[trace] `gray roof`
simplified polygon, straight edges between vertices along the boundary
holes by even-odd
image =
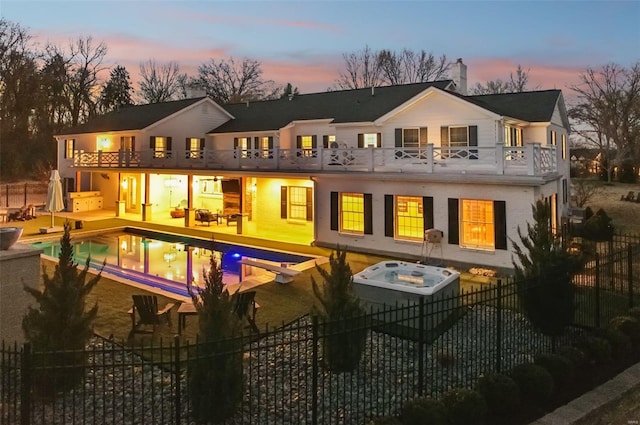
[[[550,121],[561,92],[560,90],[547,90],[543,91],[537,91],[513,93],[469,96],[463,96],[461,97],[479,106],[501,115],[519,119],[530,122],[546,122]]]
[[[60,134],[76,134],[115,131],[138,130],[143,129],[203,99],[203,97],[159,103],[125,107],[119,109],[103,115],[94,117],[86,123],[73,127],[64,129]]]
[[[393,86],[374,87],[372,96],[372,88],[295,95],[291,100],[287,98],[277,100],[253,102],[238,104],[229,104],[222,106],[235,118],[210,131],[210,133],[228,133],[248,131],[258,131],[277,130],[296,120],[331,119],[333,123],[372,122],[430,87],[444,89],[451,83],[450,79],[441,81]]]

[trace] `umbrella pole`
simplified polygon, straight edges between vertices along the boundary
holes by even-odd
[[[53,228],[54,226],[54,213],[55,212],[51,211],[51,223],[50,227]]]

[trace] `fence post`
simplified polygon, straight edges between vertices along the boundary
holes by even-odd
[[[312,404],[311,409],[312,421],[312,425],[317,425],[318,421],[318,347],[319,342],[318,331],[318,316],[313,314],[312,319],[312,364]]]
[[[424,297],[421,296],[419,299],[419,322],[418,345],[418,396],[423,396],[424,388],[424,336],[425,328],[424,323],[426,319],[425,312]]]
[[[627,278],[629,301],[629,307],[630,309],[634,307],[634,302],[633,297],[634,299],[633,288],[633,248],[632,244],[627,244]]]
[[[20,374],[21,379],[20,384],[20,400],[21,404],[20,409],[20,425],[30,425],[31,399],[31,389],[32,385],[31,378],[32,366],[31,347],[29,343],[24,343],[21,357]]]
[[[496,372],[499,373],[501,372],[501,366],[502,326],[502,279],[497,279],[497,298],[496,307],[497,311],[496,322]]]
[[[180,368],[180,343],[179,336],[175,334],[174,341],[174,366],[173,368],[175,373],[176,379],[174,403],[175,415],[175,424],[180,425],[181,421],[181,401]]]
[[[600,257],[598,253],[596,253],[595,260],[595,302],[595,327],[598,328],[600,327]]]

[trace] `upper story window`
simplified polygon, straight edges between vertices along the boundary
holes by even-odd
[[[478,146],[478,130],[477,126],[443,126],[441,129],[441,136],[442,156],[445,158],[455,158],[478,159],[478,149],[450,149],[453,148],[465,148]]]
[[[129,152],[135,151],[135,136],[122,136],[120,139],[120,148],[122,151]]]
[[[519,147],[523,146],[523,129],[521,128],[509,126],[505,126],[505,146],[512,147]]]
[[[273,152],[271,151],[273,148],[273,137],[263,136],[265,137],[256,137],[256,148],[258,151],[258,156],[265,158],[273,158]]]
[[[561,137],[561,141],[562,147],[561,145],[562,155],[562,159],[566,159],[567,155],[567,138],[565,134],[562,134]]]
[[[556,131],[552,131],[554,130],[550,131],[550,144],[554,146],[558,145],[557,144],[557,135]]]
[[[323,138],[323,148],[333,148],[337,147],[336,135],[324,135]]]
[[[185,145],[185,157],[188,159],[203,158],[203,154],[205,138],[186,138]]]
[[[97,139],[97,149],[100,151],[108,151],[111,147],[111,140],[109,136],[103,136],[98,136]]]
[[[166,137],[150,136],[150,147],[154,153],[153,156],[155,158],[171,158],[171,153],[172,137]]]
[[[317,148],[317,135],[298,135],[296,139],[296,148],[298,149],[297,156],[311,157],[315,157],[316,155],[315,149]]]
[[[64,157],[65,159],[69,159],[73,158],[75,149],[75,139],[65,139],[64,142]]]
[[[422,127],[420,128],[395,128],[395,147],[404,149],[396,151],[396,158],[414,158],[418,156],[426,156],[426,151],[424,151],[427,145],[427,127]]]
[[[250,138],[248,137],[241,137],[237,138],[234,138],[234,149],[238,149],[239,147],[240,153],[240,157],[243,158],[247,158],[248,156],[248,149],[250,149]],[[236,153],[234,153],[234,158],[236,158]]]
[[[381,133],[358,133],[358,148],[381,147]]]

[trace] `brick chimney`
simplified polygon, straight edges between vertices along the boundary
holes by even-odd
[[[453,81],[456,87],[455,91],[462,95],[467,95],[467,66],[463,63],[462,58],[458,58],[456,62],[453,64],[451,72]]]

